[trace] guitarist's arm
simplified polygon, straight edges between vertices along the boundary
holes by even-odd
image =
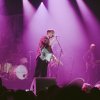
[[[57,58],[53,53],[51,60],[52,62],[52,59],[55,63],[63,65],[63,63],[58,59]]]

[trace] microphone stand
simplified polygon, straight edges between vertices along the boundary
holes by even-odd
[[[61,57],[61,56],[63,53],[63,51],[59,41],[58,40],[56,35],[56,40],[58,44],[58,45],[60,48],[60,52],[58,60],[60,61]],[[57,66],[58,68],[59,67],[60,63],[61,62],[58,62]],[[58,69],[57,67],[57,72],[58,74]],[[57,76],[58,76],[59,75],[57,75]]]
[[[58,40],[56,35],[56,40],[60,48],[60,50],[59,61],[60,61],[61,56],[63,53],[63,51],[59,41]],[[59,67],[59,62],[58,65]]]

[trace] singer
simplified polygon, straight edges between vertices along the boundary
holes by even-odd
[[[53,53],[52,46],[52,42],[51,44],[50,40],[53,40],[51,39],[55,37],[55,33],[54,30],[47,30],[46,36],[44,36],[40,39],[39,46],[37,52],[36,61],[35,76],[33,77],[46,77],[47,75],[47,71],[48,65],[51,60],[53,60],[57,61],[57,60]]]

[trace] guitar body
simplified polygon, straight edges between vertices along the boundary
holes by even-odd
[[[59,64],[63,66],[63,63],[52,54],[54,53],[50,53],[46,48],[43,48],[40,55],[40,59],[44,61],[48,61],[49,62],[53,60],[56,64]]]
[[[45,60],[49,62],[50,62],[53,55],[53,54],[49,52],[46,48],[43,48],[41,52],[40,58],[42,58],[40,59],[44,61]]]

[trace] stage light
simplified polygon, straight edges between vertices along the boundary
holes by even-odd
[[[40,3],[43,4],[43,2]]]
[[[27,0],[37,9],[41,3],[41,0]]]

